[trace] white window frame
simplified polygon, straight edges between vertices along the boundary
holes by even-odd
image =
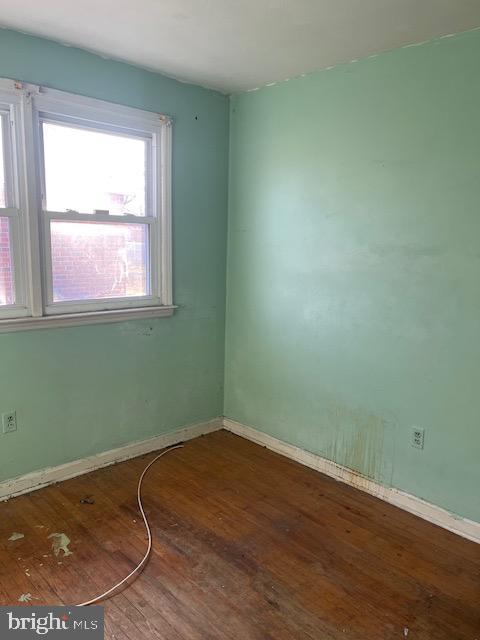
[[[6,154],[8,162],[10,202],[0,212],[0,216],[9,216],[16,299],[15,305],[0,305],[0,331],[116,321],[138,317],[171,316],[175,308],[172,297],[171,178],[171,137],[172,121],[170,117],[33,85],[0,78],[0,112],[7,113],[10,125]],[[145,216],[100,213],[55,212],[46,210],[41,127],[44,121],[64,123],[99,131],[129,135],[147,139],[149,156],[147,183],[151,185],[150,194],[151,202],[147,202]],[[149,296],[59,302],[53,302],[50,239],[50,220],[102,222],[125,224],[130,223],[147,225],[149,230]]]
[[[0,216],[8,218],[9,222],[10,247],[14,264],[13,277],[16,300],[14,304],[0,306],[2,318],[11,318],[24,317],[28,315],[27,296],[25,276],[25,266],[24,239],[26,235],[26,219],[24,212],[26,208],[25,193],[19,186],[24,180],[24,165],[21,158],[21,148],[22,144],[18,137],[19,126],[23,118],[21,100],[19,96],[13,96],[0,85],[0,111],[4,121],[7,125],[3,130],[4,149],[0,150],[4,154],[6,186],[6,208],[0,208]]]

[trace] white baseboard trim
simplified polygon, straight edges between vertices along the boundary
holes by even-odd
[[[391,487],[384,486],[348,468],[322,457],[285,442],[251,427],[224,417],[223,424],[225,429],[311,468],[372,495],[474,542],[480,543],[480,523],[455,515],[444,509],[412,495]]]
[[[47,468],[29,473],[25,475],[0,482],[0,501],[5,501],[12,497],[36,490],[51,484],[69,479],[115,463],[139,456],[222,429],[222,418],[217,418],[210,421],[195,424],[164,434],[159,435],[139,442],[135,442],[88,457],[70,462],[54,467]]]

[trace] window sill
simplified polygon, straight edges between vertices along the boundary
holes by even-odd
[[[142,307],[101,311],[95,311],[36,317],[23,317],[0,320],[0,333],[44,328],[48,329],[84,325],[111,323],[144,318],[165,317],[172,316],[177,307],[173,305],[168,306]]]

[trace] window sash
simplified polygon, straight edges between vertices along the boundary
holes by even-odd
[[[20,187],[25,171],[21,150],[20,132],[23,125],[22,102],[18,96],[13,96],[2,91],[0,86],[0,113],[3,145],[0,151],[3,156],[5,184],[5,207],[0,208],[0,217],[5,217],[9,219],[9,238],[13,272],[13,284],[15,300],[14,304],[0,306],[0,319],[7,318],[23,317],[31,314],[28,302],[25,237],[28,222],[26,214],[26,204],[24,193]]]
[[[154,189],[156,175],[153,169],[157,161],[154,151],[156,134],[151,132],[141,131],[134,131],[128,128],[124,128],[105,123],[94,123],[76,118],[71,118],[63,116],[53,116],[45,112],[38,112],[39,146],[40,156],[38,161],[40,172],[43,211],[47,211],[46,175],[44,159],[43,124],[53,124],[93,132],[109,134],[124,138],[140,139],[146,143],[145,156],[145,207],[144,216],[138,214],[137,218],[158,217],[158,207],[155,202]]]
[[[171,121],[168,117],[57,91],[0,79],[0,111],[11,119],[12,126],[7,128],[11,137],[11,175],[8,207],[0,210],[0,214],[9,218],[14,267],[16,305],[0,306],[0,331],[2,319],[30,316],[34,317],[147,307],[161,307],[172,308],[171,269]],[[123,215],[95,213],[57,212],[44,210],[45,198],[41,125],[46,121],[146,140],[146,186],[145,215]],[[149,296],[107,298],[53,303],[50,225],[52,220],[144,225],[148,227],[149,247],[148,274]]]
[[[156,243],[156,231],[157,223],[155,219],[132,215],[131,216],[102,214],[87,214],[72,212],[55,212],[45,211],[44,216],[44,244],[45,250],[44,261],[44,285],[46,297],[45,311],[47,315],[59,313],[72,313],[84,310],[89,311],[124,308],[162,305],[162,299],[159,289],[159,279],[157,273],[158,251]],[[52,220],[71,222],[101,223],[106,224],[142,225],[148,227],[148,249],[147,282],[151,294],[143,296],[85,299],[74,301],[53,301],[53,278],[50,225]]]

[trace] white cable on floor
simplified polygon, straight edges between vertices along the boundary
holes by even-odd
[[[141,492],[144,478],[148,471],[157,460],[164,455],[176,449],[183,448],[183,444],[178,444],[165,450],[155,457],[144,469],[139,479],[137,491],[137,499],[140,511],[144,522],[148,537],[148,545],[146,553],[140,563],[123,579],[108,590],[100,595],[85,602],[75,605],[76,606],[88,606],[105,599],[111,596],[111,594],[128,581],[132,577],[141,570],[148,560],[152,549],[152,538],[151,529],[143,507]]]

